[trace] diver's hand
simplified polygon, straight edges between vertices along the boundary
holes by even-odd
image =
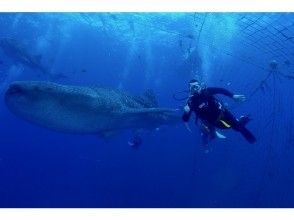
[[[233,95],[233,98],[235,101],[244,102],[246,99],[245,95],[239,95],[235,94],[237,95]]]
[[[187,106],[184,106],[184,110],[186,113],[190,112],[190,108],[189,105],[185,105]]]

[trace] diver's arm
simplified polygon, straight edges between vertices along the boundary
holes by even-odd
[[[188,122],[190,118],[192,112],[191,109],[188,104],[185,106],[184,107],[184,112],[182,116],[182,120],[185,122]]]
[[[211,87],[206,89],[208,93],[213,95],[216,94],[222,94],[231,98],[235,100],[236,101],[245,101],[246,99],[245,95],[234,94],[231,92],[225,89],[221,88],[213,87]]]
[[[240,101],[241,102],[246,101],[246,99],[245,95],[240,95],[242,94],[239,95],[235,94],[234,96],[233,94],[233,99],[236,101]]]
[[[190,104],[186,104],[184,107],[184,112],[182,116],[182,120],[184,121],[184,124],[187,130],[192,133],[192,131],[190,127],[189,126],[188,122],[190,118],[192,111],[189,105]]]
[[[216,87],[210,87],[206,89],[207,92],[212,95],[219,94],[221,94],[227,96],[231,98],[233,98],[234,94],[231,92],[225,89]]]

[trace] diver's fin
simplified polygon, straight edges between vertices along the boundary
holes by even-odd
[[[251,119],[248,115],[244,116],[242,116],[237,120],[242,124],[240,125],[245,126],[249,121],[250,123]]]
[[[254,135],[245,127],[243,127],[240,131],[240,132],[247,141],[252,144],[256,143],[256,139]]]
[[[223,135],[217,131],[215,131],[216,137],[222,139],[226,139],[226,136]]]

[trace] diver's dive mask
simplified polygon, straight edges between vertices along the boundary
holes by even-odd
[[[189,83],[190,87],[190,92],[193,93],[197,93],[195,92],[199,93],[202,88],[202,85],[198,82],[191,82],[193,83]]]

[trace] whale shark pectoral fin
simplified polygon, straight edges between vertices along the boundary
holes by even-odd
[[[136,114],[140,115],[141,114],[158,113],[173,113],[178,111],[176,109],[166,108],[142,108],[140,109],[131,109],[125,112],[125,114],[136,115]]]

